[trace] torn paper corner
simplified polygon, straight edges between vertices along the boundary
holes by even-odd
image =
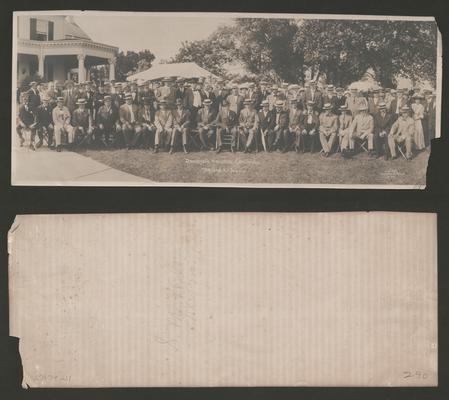
[[[19,346],[24,372],[23,387],[131,387],[252,386],[437,386],[437,258],[436,215],[427,213],[355,212],[351,213],[253,213],[139,214],[21,216],[20,225],[11,235],[10,299],[11,334],[20,338]]]

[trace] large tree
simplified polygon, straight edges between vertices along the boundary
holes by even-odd
[[[373,68],[376,74],[376,78],[384,85],[390,85],[394,83],[395,77],[399,75],[415,80],[427,80],[434,81],[436,74],[436,24],[431,22],[362,20],[306,20],[301,24],[294,41],[295,51],[303,53],[305,64],[326,74],[329,80],[340,85],[345,85],[361,77],[368,68]]]
[[[182,62],[194,62],[214,74],[219,75],[224,75],[226,71],[224,66],[234,60],[236,56],[236,52],[234,30],[232,26],[224,26],[216,29],[208,38],[203,40],[189,41],[182,42],[181,47],[176,55],[168,61],[169,63]]]
[[[124,52],[120,52],[117,57],[116,68],[116,76],[117,80],[122,81],[126,80],[127,75],[143,71],[151,67],[151,65],[155,58],[155,55],[149,50],[143,50],[138,52],[130,51]]]
[[[263,19],[241,18],[236,20],[236,29],[235,33],[238,44],[238,56],[250,72],[265,76],[269,76],[278,80],[295,81],[300,77],[301,73],[300,69],[303,62],[303,54],[294,45],[294,40],[298,32],[298,25],[297,21],[290,19]]]

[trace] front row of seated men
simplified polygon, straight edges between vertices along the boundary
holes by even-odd
[[[224,137],[228,136],[232,153],[242,147],[246,153],[261,145],[265,151],[279,150],[285,152],[292,148],[297,152],[309,150],[313,153],[319,150],[326,158],[338,147],[343,157],[351,157],[358,148],[362,148],[370,154],[396,158],[396,146],[405,146],[405,158],[411,159],[416,134],[415,121],[411,118],[408,106],[403,107],[398,118],[388,112],[385,103],[379,103],[379,112],[372,116],[364,106],[360,107],[354,117],[344,104],[339,116],[333,113],[331,104],[325,104],[320,115],[316,113],[313,102],[309,100],[305,111],[300,108],[295,100],[291,100],[291,109],[286,109],[283,101],[276,101],[275,110],[270,111],[268,101],[263,101],[258,112],[250,100],[245,100],[244,107],[238,115],[230,109],[228,101],[223,99],[217,114],[211,107],[211,100],[205,99],[204,106],[196,112],[196,131],[192,132],[192,112],[184,106],[181,99],[177,99],[174,108],[162,100],[157,111],[153,110],[150,99],[145,99],[142,108],[133,103],[131,96],[127,94],[125,103],[118,110],[114,107],[110,96],[104,96],[104,102],[93,119],[84,99],[77,100],[77,107],[72,116],[60,96],[57,100],[57,105],[52,110],[47,99],[33,112],[27,101],[19,108],[17,131],[22,145],[24,129],[30,131],[30,148],[40,147],[45,139],[49,146],[61,151],[63,145],[76,146],[88,146],[92,144],[133,148],[141,147],[158,152],[161,147],[173,153],[176,143],[180,140],[184,152],[188,153],[189,140],[195,142],[199,148],[221,151]],[[35,146],[36,134],[40,140]]]

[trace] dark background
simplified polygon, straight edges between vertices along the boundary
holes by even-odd
[[[449,341],[448,274],[449,242],[449,141],[445,131],[449,121],[447,113],[449,88],[447,80],[443,78],[442,138],[433,141],[427,176],[427,190],[353,190],[174,188],[11,187],[10,182],[12,10],[51,10],[178,11],[205,11],[358,14],[435,16],[443,39],[443,77],[449,76],[449,0],[396,1],[392,0],[303,0],[287,1],[283,0],[259,1],[228,0],[224,2],[206,0],[202,1],[137,1],[133,0],[77,1],[16,0],[0,2],[0,66],[1,70],[0,111],[0,258],[0,397],[5,400],[28,399],[32,400],[55,399],[198,399],[221,398],[254,399],[407,399],[429,399],[436,400],[449,399]],[[269,211],[273,212],[354,211],[361,210],[438,212],[439,284],[439,388],[281,388],[151,389],[21,389],[22,370],[18,350],[18,339],[9,337],[8,310],[7,232],[16,214],[49,213],[185,212]]]

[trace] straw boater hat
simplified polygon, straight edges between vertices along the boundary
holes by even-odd
[[[386,103],[384,102],[380,102],[378,106],[379,109],[386,109],[387,107]]]
[[[411,110],[410,109],[407,105],[403,105],[405,106],[401,107],[401,113],[402,113],[408,112],[407,113]]]
[[[111,101],[112,99],[112,97],[108,95],[104,96],[103,100],[106,101]]]
[[[267,100],[263,100],[261,103],[261,105],[262,107],[267,106],[269,106],[269,101]]]
[[[323,110],[328,110],[332,109],[332,105],[329,103],[325,103],[323,107]]]
[[[282,100],[278,100],[275,102],[275,106],[278,107],[282,107],[284,106],[284,102]]]
[[[344,104],[340,106],[339,109],[341,111],[346,111],[348,110],[348,106],[345,104]]]
[[[82,98],[81,98],[77,100],[76,104],[79,105],[84,104],[85,106],[86,102],[86,99]]]
[[[419,93],[415,93],[412,97],[415,99],[423,99],[424,97]]]
[[[162,99],[158,102],[160,106],[161,105],[166,105],[167,103],[167,101],[163,99]]]
[[[368,110],[368,107],[365,105],[363,104],[358,107],[358,111],[364,111]]]
[[[307,105],[310,106],[314,106],[315,104],[316,103],[312,100],[308,100],[310,101],[307,101]]]
[[[212,103],[213,102],[209,99],[205,99],[203,102],[204,105],[211,105]]]
[[[62,97],[57,97],[57,102],[59,103],[60,102],[64,102],[64,98]]]
[[[245,105],[252,104],[253,103],[251,99],[245,99],[244,102]]]
[[[125,99],[132,99],[132,94],[130,93],[126,93],[125,95]]]

